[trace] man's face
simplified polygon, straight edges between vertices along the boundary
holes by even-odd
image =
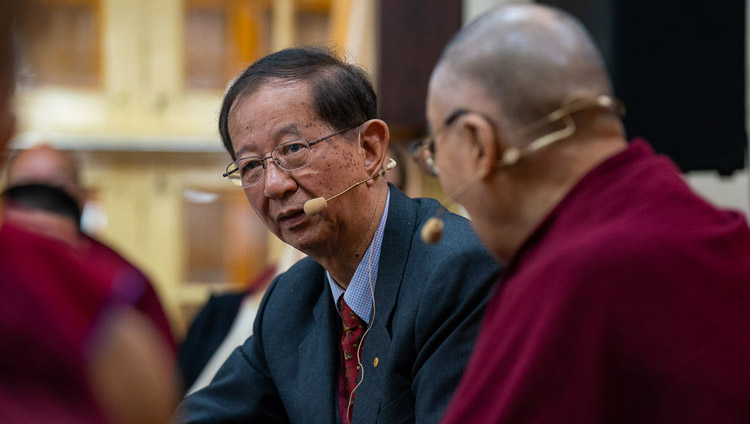
[[[266,168],[260,182],[245,189],[245,194],[254,210],[272,232],[282,240],[300,250],[313,256],[316,252],[334,249],[338,239],[346,230],[356,226],[358,210],[355,201],[356,197],[343,196],[330,204],[321,214],[310,217],[304,214],[303,205],[307,201],[320,196],[327,197],[336,194],[366,174],[356,142],[352,141],[358,129],[353,129],[312,146],[312,160],[306,167],[290,172],[281,169],[271,160],[264,161]],[[251,156],[268,157],[278,144],[300,139],[313,141],[339,130],[321,120],[313,108],[312,96],[308,84],[303,81],[273,81],[263,85],[251,95],[238,97],[229,113],[228,127],[234,150],[238,159]]]

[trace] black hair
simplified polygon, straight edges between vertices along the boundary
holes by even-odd
[[[73,219],[80,224],[81,210],[75,199],[64,190],[60,188],[44,184],[24,184],[9,187],[2,192],[2,198],[9,205],[29,209],[41,210],[50,212]]]
[[[337,130],[357,125],[377,116],[377,98],[369,77],[365,71],[356,65],[345,63],[329,50],[322,47],[301,47],[284,49],[259,59],[243,71],[230,85],[224,97],[219,118],[219,130],[224,146],[234,160],[237,160],[228,129],[229,113],[237,98],[252,94],[265,84],[272,80],[300,80],[310,83],[315,111],[320,118]]]

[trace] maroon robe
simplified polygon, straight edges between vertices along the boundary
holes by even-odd
[[[143,274],[110,249],[92,240],[85,248],[77,249],[62,241],[45,237],[6,223],[0,223],[0,356],[0,423],[54,422],[59,423],[98,423],[106,422],[88,383],[88,366],[93,350],[102,337],[106,337],[106,329],[111,312],[124,308],[142,311],[161,330],[168,342],[173,343],[167,321],[150,284]]]
[[[650,422],[709,423],[750,423],[750,230],[739,213],[719,210],[692,193],[669,160],[655,155],[643,140],[636,140],[624,151],[591,170],[550,213],[515,255],[488,307],[479,339],[469,366],[442,422],[447,423],[646,423]]]
[[[86,365],[103,305],[109,303],[108,291],[102,282],[100,272],[87,264],[79,254],[65,243],[28,232],[5,223],[0,225],[0,359],[0,422],[7,423],[45,422],[74,423],[92,423],[105,422],[93,398],[87,379]]]
[[[98,265],[101,270],[107,273],[104,278],[105,284],[109,285],[111,290],[117,297],[126,301],[151,321],[151,322],[162,335],[174,354],[176,355],[176,346],[169,322],[154,287],[147,277],[136,267],[108,246],[91,237],[81,234],[86,240],[85,246],[82,250],[87,257],[87,262]]]

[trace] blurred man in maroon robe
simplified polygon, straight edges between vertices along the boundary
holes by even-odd
[[[130,423],[166,423],[175,403],[176,393],[172,379],[174,365],[167,345],[152,324],[117,294],[105,289],[108,270],[90,263],[72,247],[63,241],[33,232],[8,222],[0,222],[0,388],[0,423],[98,423],[107,422]],[[30,9],[32,1],[0,0],[0,154],[4,150],[14,131],[15,120],[11,105],[14,82],[15,61],[14,24],[23,22],[21,9]]]
[[[170,346],[175,347],[169,323],[152,283],[139,269],[110,247],[80,230],[82,217],[87,199],[87,192],[81,184],[77,165],[72,156],[45,144],[20,151],[12,157],[7,167],[7,188],[3,191],[5,221],[64,241],[73,247],[91,263],[109,271],[110,275],[104,282],[109,285],[108,289],[119,294],[151,320]]]

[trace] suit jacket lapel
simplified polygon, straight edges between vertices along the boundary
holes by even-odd
[[[313,309],[314,323],[306,337],[299,346],[298,367],[298,382],[297,405],[306,405],[296,411],[298,415],[293,422],[320,423],[328,424],[336,422],[336,405],[338,369],[339,360],[338,355],[338,334],[337,329],[341,322],[334,306],[330,290],[324,280],[325,276],[321,267],[321,272],[315,277],[325,285],[317,302]]]
[[[387,360],[391,341],[390,330],[387,326],[396,304],[416,225],[417,205],[398,189],[390,188],[391,197],[382,246],[375,294],[375,314],[372,328],[364,340],[362,362],[365,374],[362,384],[357,390],[368,395],[356,396],[352,422],[363,423],[376,421],[381,399],[380,395],[381,391],[383,373],[388,367],[373,368],[373,359]]]

